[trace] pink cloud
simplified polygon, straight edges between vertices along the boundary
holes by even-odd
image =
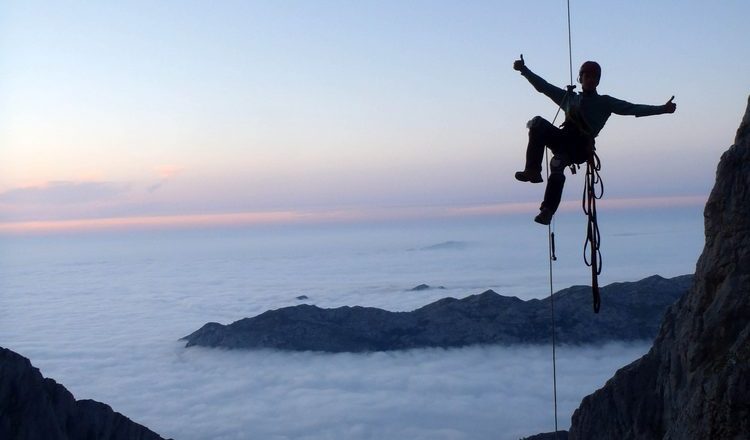
[[[129,185],[119,183],[100,181],[81,182],[73,181],[52,181],[40,185],[14,188],[0,193],[0,203],[15,205],[59,205],[82,204],[117,198],[129,190]]]
[[[155,170],[161,179],[169,179],[181,173],[185,168],[173,165],[164,165],[156,168]]]
[[[454,207],[410,207],[388,208],[359,208],[318,211],[279,211],[209,214],[146,216],[68,220],[0,222],[0,233],[16,233],[121,229],[182,228],[218,226],[245,226],[269,224],[288,224],[378,221],[459,217],[496,216],[519,213],[532,213],[538,209],[538,203],[532,202]],[[686,196],[684,197],[669,197],[605,200],[601,201],[601,206],[606,209],[656,208],[690,206],[699,206],[705,203],[707,196]],[[560,206],[562,210],[580,209],[580,202],[567,202]]]
[[[174,177],[182,172],[184,168],[172,165],[166,165],[155,168],[155,170],[161,180],[147,187],[147,191],[151,193],[155,192],[161,188],[170,180]]]

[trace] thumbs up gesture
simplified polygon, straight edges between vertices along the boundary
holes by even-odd
[[[665,113],[674,113],[676,110],[676,105],[673,101],[675,97],[673,95],[669,100],[663,107],[664,107]]]

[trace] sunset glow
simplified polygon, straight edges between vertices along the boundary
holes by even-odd
[[[548,5],[436,2],[372,2],[344,4],[336,2],[228,2],[215,5],[192,3],[63,4],[32,1],[0,6],[3,79],[0,97],[0,231],[46,230],[341,220],[505,212],[539,204],[544,187],[519,184],[512,176],[523,164],[527,121],[537,114],[552,120],[557,107],[533,89],[511,66],[521,52],[533,70],[560,87],[569,80],[564,8]],[[747,2],[729,2],[707,9],[701,4],[622,3],[605,12],[595,3],[575,2],[572,64],[596,58],[604,68],[600,92],[638,103],[660,104],[675,94],[678,112],[649,118],[613,116],[596,141],[610,198],[665,200],[708,196],[719,155],[729,145],[747,96],[750,59],[724,55],[747,52],[744,17],[750,12]],[[576,204],[578,189],[565,191],[564,200]],[[663,17],[669,17],[670,31],[665,34]],[[711,78],[696,88],[696,78]],[[436,209],[423,206],[470,207]],[[648,65],[648,79],[639,76]]]
[[[538,209],[538,204],[533,202],[455,207],[408,207],[345,209],[322,211],[291,211],[159,216],[152,216],[42,221],[8,222],[0,223],[0,234],[16,234],[141,229],[224,227],[272,225],[338,223],[397,221],[422,219],[426,220],[459,217],[496,217],[515,214],[532,213]],[[684,196],[684,197],[601,200],[599,205],[604,209],[612,210],[625,209],[654,209],[702,206],[707,199],[703,196]],[[580,209],[580,202],[566,201],[560,207],[561,212],[571,212]]]

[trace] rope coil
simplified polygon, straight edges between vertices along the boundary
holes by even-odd
[[[583,251],[584,261],[587,266],[591,267],[592,277],[592,286],[593,308],[594,312],[598,313],[600,308],[601,302],[598,278],[602,270],[602,260],[600,248],[601,236],[598,224],[596,205],[596,200],[601,199],[604,194],[604,188],[603,181],[599,172],[601,169],[601,161],[596,153],[592,152],[587,163],[584,189],[582,199],[582,208],[588,219],[587,224],[587,235]]]

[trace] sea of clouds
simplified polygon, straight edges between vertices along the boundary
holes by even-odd
[[[210,321],[227,323],[271,309],[298,304],[300,294],[318,306],[362,305],[407,311],[446,296],[461,297],[491,288],[505,295],[536,299],[549,294],[546,231],[525,217],[509,217],[496,221],[474,220],[371,225],[308,226],[223,230],[111,233],[0,238],[0,345],[26,355],[45,376],[57,379],[79,398],[97,399],[165,436],[180,439],[499,439],[512,439],[554,429],[551,346],[475,347],[360,354],[289,353],[273,351],[232,351],[194,347],[187,350],[179,339]],[[609,219],[602,230],[605,261],[603,283],[636,280],[654,274],[674,276],[692,272],[702,245],[702,217],[699,210],[671,215],[642,213]],[[600,387],[616,370],[647,352],[650,342],[630,344],[613,343],[602,346],[557,347],[559,424],[564,430],[582,397]],[[556,290],[589,281],[581,259],[583,223],[577,219],[556,225],[558,261],[554,263]],[[420,283],[446,288],[414,292],[409,290]]]

